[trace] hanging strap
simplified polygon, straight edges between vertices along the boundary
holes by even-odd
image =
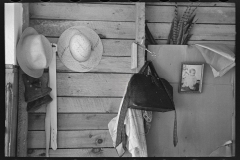
[[[175,112],[174,124],[173,135],[173,142],[175,148],[178,142],[177,131],[177,120],[176,109],[174,110]]]
[[[150,61],[148,65],[150,68],[150,69],[152,76],[153,76],[158,79],[160,80],[158,82],[161,82],[163,87],[164,87],[165,90],[171,100],[174,106],[172,95],[171,97],[171,95],[166,87],[163,83],[162,79],[160,78],[159,77],[154,67],[154,66],[151,61]],[[174,110],[175,114],[174,122],[173,137],[173,142],[175,148],[178,142],[177,131],[177,118],[176,109]],[[157,84],[159,83],[155,83]]]

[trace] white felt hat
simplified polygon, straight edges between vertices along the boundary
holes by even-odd
[[[87,72],[89,71],[98,65],[101,59],[103,51],[103,46],[100,38],[96,32],[90,28],[89,28],[85,26],[75,26],[69,28],[62,33],[58,41],[58,55],[61,61],[65,66],[71,70],[79,72]]]
[[[53,55],[52,48],[50,43],[46,37],[38,33],[34,28],[30,27],[27,27],[23,32],[18,42],[16,50],[16,55],[18,63],[23,71],[28,75],[34,78],[38,78],[42,76],[44,69],[45,68],[49,67],[49,65],[52,59]]]

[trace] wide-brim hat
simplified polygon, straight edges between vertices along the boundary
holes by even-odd
[[[35,29],[31,27],[27,27],[23,32],[17,44],[16,51],[16,55],[18,63],[20,67],[23,71],[24,72],[31,77],[36,78],[37,78],[41,77],[43,73],[45,68],[49,67],[49,65],[52,59],[53,55],[52,48],[50,43],[48,39],[44,36],[38,33]]]
[[[103,46],[100,38],[96,32],[90,28],[85,26],[75,26],[67,29],[62,33],[58,41],[58,55],[61,61],[65,66],[71,70],[79,72],[87,72],[91,70],[98,65],[101,59],[103,52]],[[83,35],[89,40],[91,47],[91,52],[90,56],[86,61],[82,62],[80,62],[74,58],[71,52],[70,47],[70,41],[72,37],[77,34]]]

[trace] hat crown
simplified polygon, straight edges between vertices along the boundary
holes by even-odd
[[[23,50],[28,50],[28,52],[26,52],[26,59],[28,63],[25,65],[27,65],[29,69],[43,69],[47,67],[48,67],[49,62],[48,62],[45,51],[44,46],[45,45],[43,40],[43,36],[41,35],[28,35],[23,41]]]
[[[74,58],[75,59],[80,62],[83,62],[88,60],[91,54],[91,43],[88,39],[87,37],[80,33],[73,35],[71,38],[69,46],[70,47],[70,51],[72,55]]]

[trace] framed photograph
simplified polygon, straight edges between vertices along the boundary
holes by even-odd
[[[181,70],[180,78],[179,89],[179,93],[187,92],[200,93],[202,92],[203,75],[204,71],[204,63],[182,63]]]

